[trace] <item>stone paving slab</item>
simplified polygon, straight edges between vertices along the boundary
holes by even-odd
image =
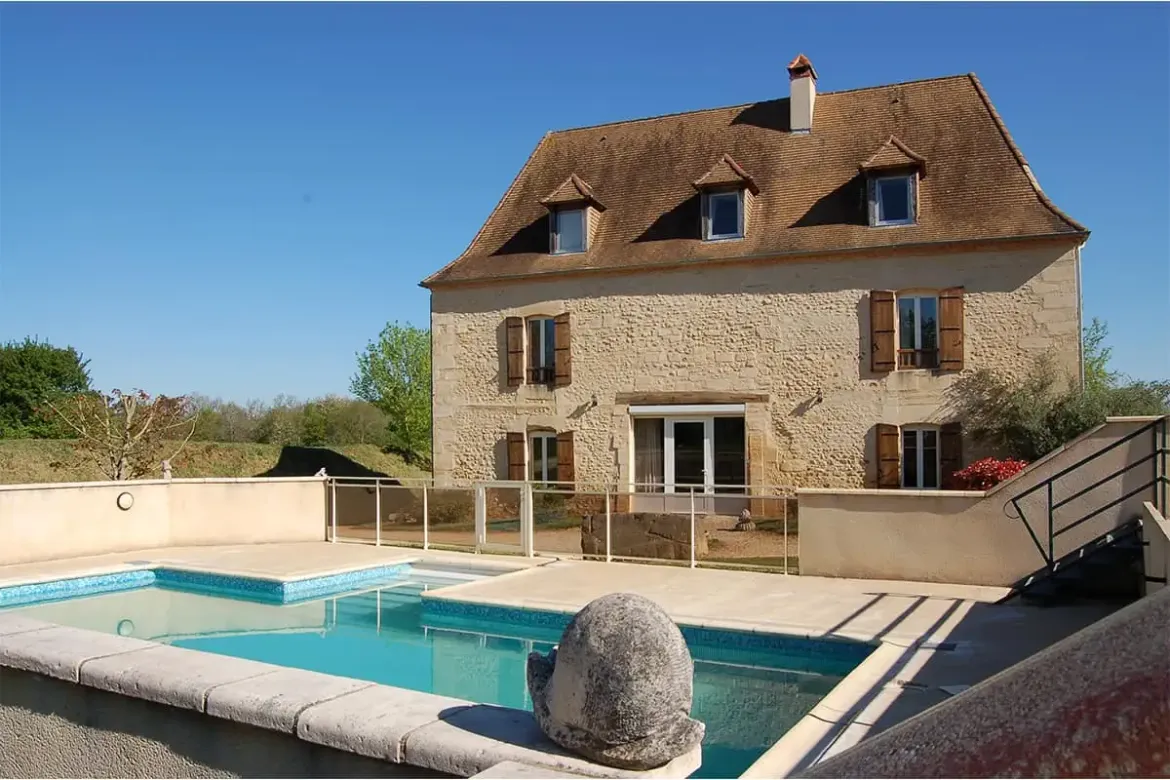
[[[79,671],[84,664],[95,660],[155,647],[153,643],[128,637],[98,633],[70,627],[54,626],[46,628],[10,634],[0,637],[0,665],[74,682],[79,681]]]
[[[55,624],[23,616],[19,614],[10,612],[0,612],[0,637],[28,631],[55,627]]]
[[[99,689],[169,705],[204,712],[208,694],[217,686],[273,673],[283,667],[232,657],[161,645],[147,642],[148,648],[89,661],[81,666],[79,683]]]
[[[513,761],[504,761],[472,776],[472,778],[507,780],[558,780],[562,778],[582,778],[579,774],[545,768]]]
[[[297,722],[302,713],[313,706],[376,685],[371,682],[290,668],[215,687],[207,694],[206,711],[209,715],[272,730],[295,734],[297,730]]]
[[[472,702],[438,695],[376,685],[307,708],[297,720],[296,735],[303,740],[369,757],[399,763],[403,762],[403,742],[411,732],[438,720],[446,714],[473,706]]]

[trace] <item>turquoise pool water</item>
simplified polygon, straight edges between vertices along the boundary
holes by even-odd
[[[475,615],[457,614],[459,605],[442,610],[424,607],[423,591],[453,584],[450,579],[413,574],[355,593],[285,605],[268,604],[155,586],[20,607],[17,612],[51,622],[153,640],[183,647],[361,679],[485,703],[531,709],[525,673],[527,655],[531,650],[547,651],[557,641],[568,616],[501,611],[494,620],[490,609]],[[693,716],[707,723],[702,765],[694,777],[736,777],[772,745],[861,661],[867,649],[796,641],[779,648],[759,649],[751,636],[684,628],[695,662]]]

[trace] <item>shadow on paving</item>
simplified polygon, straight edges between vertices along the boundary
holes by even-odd
[[[930,637],[928,648],[906,648],[896,663],[837,722],[844,725],[854,722],[869,727],[862,742],[944,701],[967,687],[975,685],[1077,632],[1125,606],[1121,603],[1097,603],[1052,607],[1006,604],[974,603],[946,637],[933,637],[962,606],[962,600],[915,596],[913,603],[874,635],[878,639],[885,637],[916,610],[931,600],[950,602],[923,637]],[[850,625],[889,597],[904,597],[909,594],[873,591],[866,594],[870,599],[864,606],[828,631],[825,635],[849,629]],[[818,758],[842,735],[840,729],[835,729],[807,752],[796,769],[796,777],[809,769],[809,762]],[[859,717],[882,694],[893,698],[875,718],[869,714]],[[922,650],[929,653],[925,663],[914,656]]]

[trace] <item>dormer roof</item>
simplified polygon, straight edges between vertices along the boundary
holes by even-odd
[[[604,211],[606,207],[597,199],[591,186],[577,175],[573,173],[539,202],[547,208],[552,209],[575,204],[588,204],[600,211]]]
[[[864,172],[872,172],[895,169],[918,168],[922,177],[926,176],[926,159],[912,150],[896,137],[891,135],[869,158],[860,164],[859,169]]]
[[[703,190],[718,187],[742,187],[748,189],[754,194],[758,194],[759,189],[753,177],[749,174],[728,154],[723,154],[714,166],[692,183],[694,189]]]

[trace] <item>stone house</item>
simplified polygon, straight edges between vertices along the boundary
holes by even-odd
[[[433,457],[436,480],[522,479],[584,486],[608,484],[670,506],[693,491],[731,511],[744,486],[941,488],[974,451],[956,411],[955,380],[978,366],[1018,373],[1046,353],[1073,376],[1080,375],[1080,250],[1089,232],[1049,201],[974,73],[818,95],[816,71],[802,54],[789,65],[789,98],[547,133],[463,254],[421,283],[431,291],[433,355]]]

